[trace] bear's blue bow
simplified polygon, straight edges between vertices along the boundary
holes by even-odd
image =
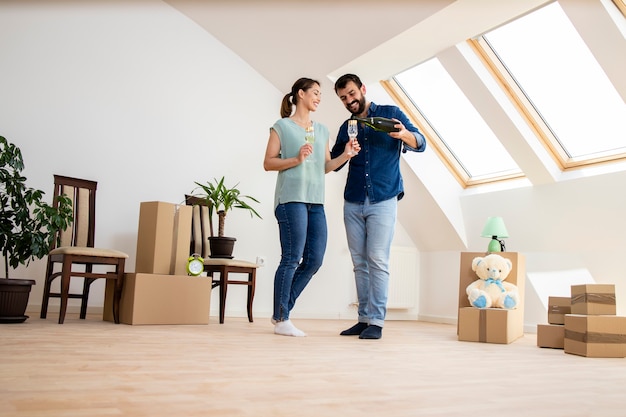
[[[501,280],[499,279],[498,279],[489,278],[485,280],[487,284],[495,284],[500,288],[501,292],[505,292],[506,291],[503,285]]]

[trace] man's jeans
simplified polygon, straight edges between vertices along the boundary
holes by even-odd
[[[349,248],[353,262],[358,300],[358,321],[383,327],[386,314],[386,306],[388,295],[390,249],[394,234],[397,212],[397,197],[373,204],[368,199],[363,203],[344,202],[344,220]]]

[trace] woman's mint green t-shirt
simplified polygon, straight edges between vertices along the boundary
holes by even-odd
[[[328,129],[320,123],[313,122],[315,140],[313,147],[312,160],[306,160],[297,166],[278,172],[275,193],[274,205],[275,209],[279,204],[291,202],[298,202],[318,204],[324,204],[325,188],[325,160],[329,134]],[[272,127],[278,135],[281,145],[281,159],[297,157],[301,147],[305,142],[305,129],[289,118],[281,118]]]

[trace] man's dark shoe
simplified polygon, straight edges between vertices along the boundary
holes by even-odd
[[[358,323],[350,328],[345,330],[340,333],[340,335],[345,336],[356,336],[361,334],[368,326],[368,324],[360,322],[358,322]]]
[[[370,325],[364,330],[360,333],[359,338],[360,339],[380,339],[382,336],[382,327],[375,325]]]

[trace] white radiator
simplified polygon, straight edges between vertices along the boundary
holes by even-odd
[[[417,299],[417,295],[419,275],[418,269],[419,267],[419,253],[415,248],[405,247],[392,247],[390,258],[390,279],[387,309],[409,309],[415,307]]]

